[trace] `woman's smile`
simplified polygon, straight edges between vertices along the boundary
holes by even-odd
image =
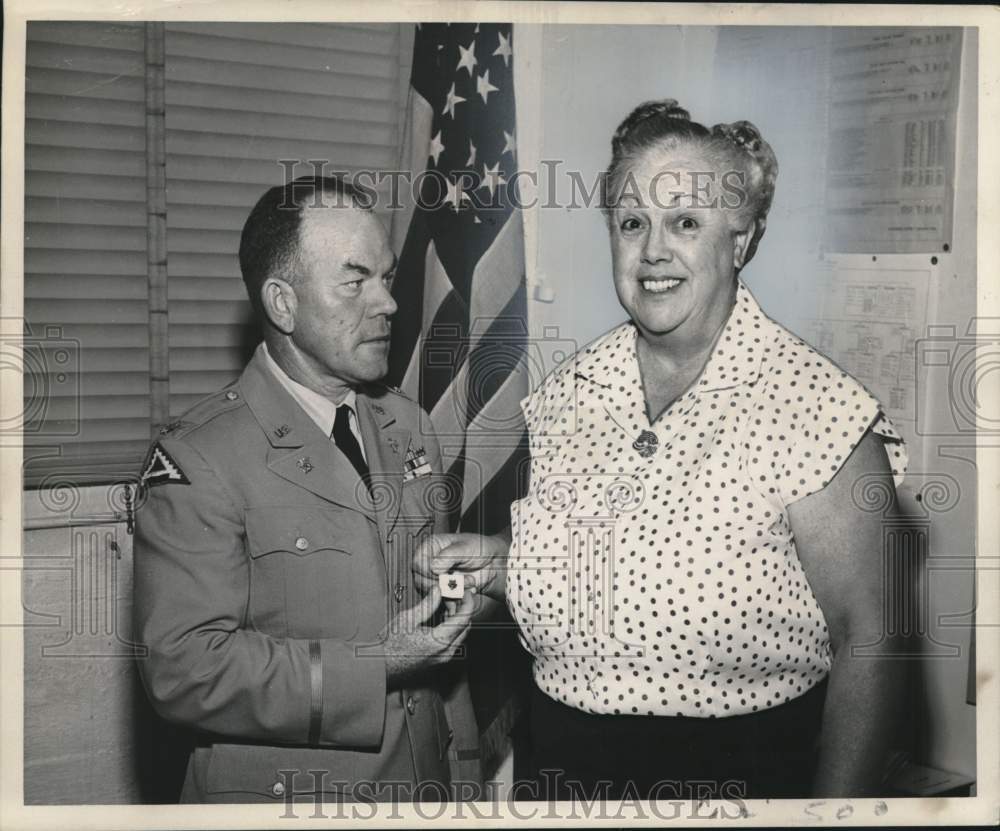
[[[649,277],[647,278],[640,278],[640,283],[645,292],[652,294],[661,294],[668,293],[675,289],[684,282],[682,278],[669,277],[663,278],[657,278]]]

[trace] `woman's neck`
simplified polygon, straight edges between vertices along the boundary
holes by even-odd
[[[638,340],[643,348],[637,351],[641,362],[654,363],[668,370],[681,371],[695,367],[700,370],[706,363],[729,319],[735,304],[735,291],[722,316],[711,329],[700,329],[693,332],[685,330],[683,326],[666,333],[651,333],[638,326]]]
[[[715,328],[701,337],[692,337],[685,333],[670,332],[665,335],[651,336],[639,328],[636,341],[636,353],[649,423],[655,422],[672,404],[695,384],[702,374],[720,336],[729,319],[735,304],[730,304],[725,315]]]

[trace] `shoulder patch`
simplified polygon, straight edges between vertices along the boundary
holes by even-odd
[[[189,480],[175,461],[158,441],[152,447],[140,478],[140,487],[145,488],[172,483],[190,485]]]

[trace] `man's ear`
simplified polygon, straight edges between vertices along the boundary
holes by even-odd
[[[734,267],[737,271],[742,268],[746,261],[747,252],[751,241],[756,230],[756,221],[751,220],[746,229],[734,232],[733,238],[734,248],[733,256],[734,260]]]
[[[297,306],[297,297],[293,286],[286,281],[278,278],[270,277],[262,284],[260,297],[263,310],[271,324],[284,334],[288,335],[294,331]]]

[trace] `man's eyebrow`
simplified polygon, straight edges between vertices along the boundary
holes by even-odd
[[[366,277],[372,275],[372,269],[362,264],[349,260],[343,265],[347,270],[355,272]],[[398,257],[394,253],[392,263],[385,273],[388,274],[394,272],[398,264]]]
[[[347,270],[355,272],[363,276],[370,276],[372,272],[367,266],[349,260],[345,262],[344,266]]]

